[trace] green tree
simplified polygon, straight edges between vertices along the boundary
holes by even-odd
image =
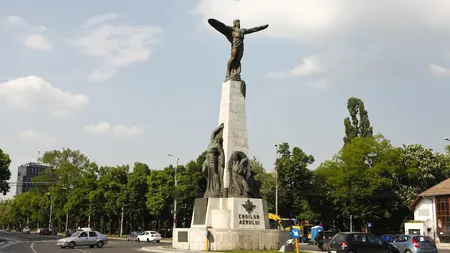
[[[7,181],[10,180],[11,174],[9,167],[11,162],[10,158],[8,154],[4,153],[2,149],[0,149],[0,192],[2,192],[4,196],[5,195],[6,195],[10,188],[9,183],[8,185]]]
[[[365,108],[364,103],[361,99],[353,97],[348,99],[347,106],[350,116],[344,119],[345,132],[344,143],[346,144],[350,142],[353,138],[358,137],[369,137],[373,136],[373,129],[371,126],[369,118],[368,113]]]
[[[148,190],[148,177],[151,171],[147,164],[136,162],[134,165],[133,171],[129,174],[128,179],[128,193],[129,195],[127,208],[130,221],[131,230],[139,225],[139,223],[142,224],[142,227],[147,227],[147,224],[150,217],[146,205],[146,194]]]
[[[254,158],[250,160],[250,164],[252,171],[256,174],[254,175],[255,179],[261,181],[262,185],[260,191],[261,197],[265,200],[267,201],[268,207],[269,212],[275,213],[275,196],[276,188],[275,173],[273,172],[270,173],[265,170],[261,162],[259,162],[254,156]]]
[[[146,205],[151,214],[154,216],[157,222],[157,229],[160,229],[161,224],[160,223],[161,221],[167,224],[165,225],[169,227],[172,223],[173,204],[175,195],[174,178],[175,171],[173,166],[171,165],[161,170],[152,170],[148,178],[148,191],[146,195],[147,199],[146,201]]]
[[[303,150],[298,147],[294,147],[291,152],[289,143],[284,143],[279,146],[278,152],[281,156],[278,160],[279,195],[279,214],[284,217],[293,218],[310,221],[317,218],[315,213],[311,209],[308,203],[308,199],[312,194],[312,179],[313,173],[309,170],[308,166],[314,162],[314,157],[306,154]]]
[[[316,170],[318,176],[325,179],[330,188],[332,197],[336,211],[335,221],[342,227],[347,227],[349,216],[352,215],[355,227],[363,229],[369,221],[378,224],[378,228],[394,227],[398,229],[400,221],[392,221],[392,214],[404,210],[405,207],[401,201],[391,174],[398,170],[399,164],[400,151],[392,146],[383,136],[378,135],[374,137],[355,137],[351,142],[347,143],[334,158],[321,164]]]

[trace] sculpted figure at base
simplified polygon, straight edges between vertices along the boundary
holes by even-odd
[[[218,31],[224,35],[228,40],[231,44],[231,55],[227,65],[226,77],[225,81],[230,80],[241,80],[241,62],[244,52],[244,39],[245,35],[257,32],[265,29],[270,25],[264,25],[248,29],[241,28],[239,19],[233,20],[233,27],[226,25],[219,21],[212,18],[208,19],[208,23]]]
[[[223,174],[225,162],[223,146],[223,131],[224,125],[223,123],[218,127],[211,133],[210,142],[207,148],[206,159],[202,166],[202,173],[206,174],[207,181],[207,185],[206,190],[204,196],[205,198],[210,197],[221,197],[221,190],[223,183]]]
[[[239,151],[235,151],[231,156],[228,163],[228,167],[230,171],[230,178],[229,197],[240,197],[259,198],[261,197],[259,191],[261,186],[261,182],[254,179],[254,176],[250,166],[249,160],[245,153]]]

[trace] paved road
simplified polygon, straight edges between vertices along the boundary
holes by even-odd
[[[160,242],[162,243],[143,243],[131,242],[120,240],[111,240],[102,248],[76,247],[75,251],[67,249],[62,249],[56,246],[56,242],[61,236],[41,236],[32,234],[30,235],[23,235],[19,233],[0,232],[0,253],[71,253],[115,253],[138,253],[141,248],[145,246],[163,246],[170,245],[170,243]]]

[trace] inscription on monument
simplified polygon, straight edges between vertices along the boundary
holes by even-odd
[[[188,232],[186,231],[178,231],[178,242],[188,242]]]
[[[253,225],[257,226],[260,225],[260,216],[257,214],[252,214],[256,207],[250,200],[249,198],[242,206],[245,210],[248,213],[246,214],[239,214],[238,216],[239,224],[242,225]]]
[[[206,215],[208,202],[208,198],[197,198],[199,199],[195,199],[194,210],[193,225],[204,225],[206,222]]]

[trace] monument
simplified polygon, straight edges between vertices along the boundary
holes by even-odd
[[[212,251],[250,249],[279,249],[289,238],[288,232],[284,231],[269,229],[267,202],[261,198],[260,193],[261,182],[255,179],[250,164],[248,156],[248,140],[245,101],[246,97],[246,84],[241,78],[241,62],[244,51],[244,36],[256,32],[266,29],[268,25],[260,26],[248,29],[241,28],[239,19],[234,20],[232,28],[214,19],[209,19],[208,23],[214,28],[225,36],[231,44],[231,56],[227,63],[225,78],[222,88],[218,127],[211,132],[210,142],[207,148],[206,159],[202,166],[202,173],[206,176],[207,186],[203,197],[195,200],[191,228],[174,228],[172,247],[176,249],[193,250],[208,250]]]

